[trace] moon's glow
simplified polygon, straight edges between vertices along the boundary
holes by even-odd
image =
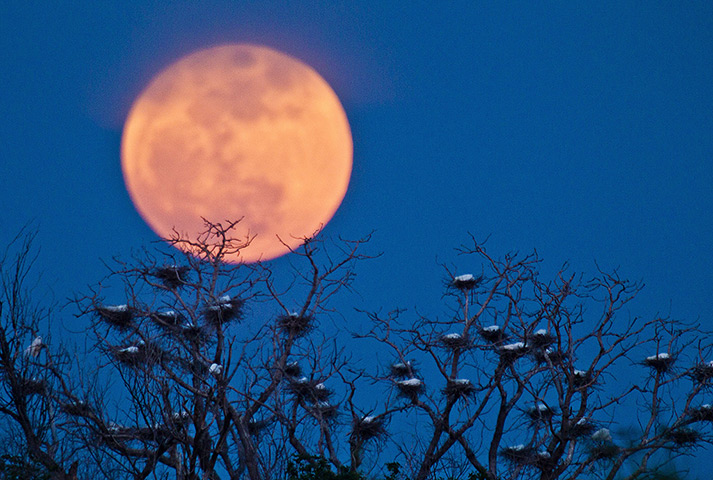
[[[196,52],[181,59],[156,76],[133,104],[124,128],[121,151],[124,179],[133,202],[141,215],[157,234],[168,239],[174,230],[194,238],[205,229],[202,217],[212,222],[243,219],[235,232],[236,239],[256,235],[251,244],[229,261],[249,262],[274,258],[289,251],[277,238],[294,248],[332,218],[346,193],[352,166],[352,139],[345,112],[332,89],[314,70],[298,60],[265,47],[249,45],[225,45]]]

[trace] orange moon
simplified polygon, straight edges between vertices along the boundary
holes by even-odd
[[[294,58],[266,47],[242,44],[232,44],[201,50],[184,57],[158,74],[134,102],[124,127],[121,146],[122,171],[129,194],[140,215],[157,234],[169,239],[175,230],[193,240],[206,229],[202,217],[214,223],[243,218],[234,232],[236,239],[255,238],[239,254],[225,260],[238,263],[272,259],[282,255],[295,248],[330,220],[343,200],[351,176],[353,149],[351,133],[345,112],[337,96],[324,79],[310,67]]]

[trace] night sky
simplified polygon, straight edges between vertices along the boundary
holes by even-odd
[[[123,122],[132,102],[153,75],[188,52],[218,44],[241,42],[266,45],[309,63],[329,82],[344,104],[354,137],[354,170],[346,199],[324,233],[352,238],[376,232],[365,253],[384,255],[358,266],[355,294],[342,297],[340,307],[347,318],[360,318],[351,307],[373,310],[400,307],[442,314],[443,262],[463,273],[481,270],[472,260],[457,257],[453,248],[469,241],[469,233],[487,242],[490,253],[538,251],[549,274],[567,260],[574,271],[619,270],[620,275],[647,285],[631,308],[631,316],[664,315],[713,325],[713,2],[514,2],[502,7],[500,2],[253,2],[25,2],[10,0],[0,6],[0,244],[4,246],[28,221],[39,229],[41,287],[60,303],[107,273],[100,260],[125,255],[157,238],[133,208],[121,174],[119,150]],[[68,325],[79,322],[66,310],[61,321]],[[287,264],[284,258],[271,262],[276,270]]]

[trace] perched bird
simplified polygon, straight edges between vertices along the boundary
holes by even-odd
[[[41,337],[37,336],[25,350],[25,355],[28,356],[37,357],[41,350],[44,345]]]
[[[214,363],[212,364],[211,364],[209,368],[209,372],[214,375],[219,375],[221,374],[223,369],[222,365]]]

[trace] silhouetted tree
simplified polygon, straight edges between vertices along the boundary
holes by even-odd
[[[494,257],[477,240],[459,249],[463,261],[478,268],[474,274],[445,269],[445,316],[436,318],[396,310],[390,313],[332,312],[331,297],[350,287],[365,240],[329,244],[316,236],[292,253],[290,272],[274,272],[268,264],[233,264],[222,261],[245,247],[250,240],[230,237],[235,223],[207,224],[205,235],[192,241],[177,235],[168,242],[182,250],[143,250],[130,261],[114,260],[107,277],[75,301],[81,316],[89,320],[88,346],[76,362],[38,326],[52,312],[36,308],[22,286],[33,260],[31,236],[20,239],[18,254],[3,263],[0,343],[2,420],[17,432],[30,459],[59,479],[75,478],[78,471],[94,471],[93,477],[198,479],[371,478],[390,460],[388,479],[509,479],[644,478],[663,462],[711,443],[713,364],[710,335],[697,325],[669,319],[631,317],[627,306],[641,288],[611,272],[598,272],[591,280],[562,268],[550,279],[541,280],[537,255]],[[349,328],[328,320],[337,314],[348,318]],[[637,424],[637,434],[622,435],[619,428]]]

